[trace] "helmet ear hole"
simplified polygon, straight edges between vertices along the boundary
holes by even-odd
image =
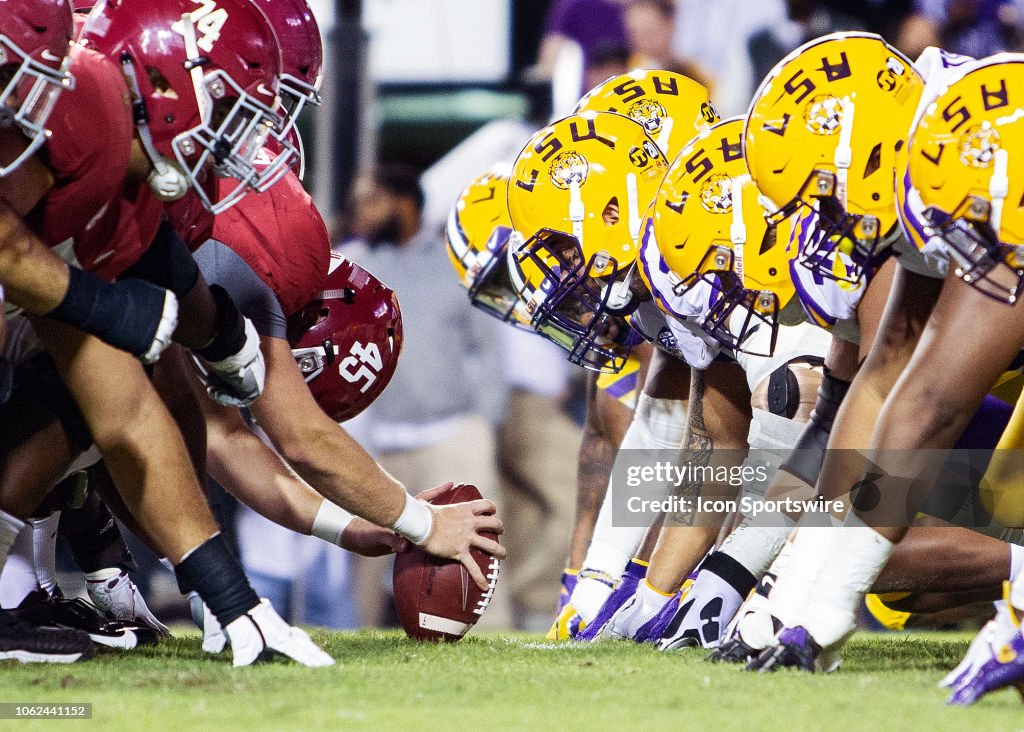
[[[878,170],[881,166],[881,143],[877,143],[874,147],[868,158],[863,175],[864,179],[868,177]]]
[[[165,76],[156,68],[152,66],[146,66],[147,77],[152,88],[154,97],[175,100],[179,98],[177,94]]]
[[[606,225],[612,226],[618,223],[620,219],[619,206],[617,196],[613,196],[606,205],[602,213],[602,217]]]

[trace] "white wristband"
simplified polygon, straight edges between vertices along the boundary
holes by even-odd
[[[312,525],[311,535],[332,544],[340,546],[343,533],[354,519],[354,515],[337,505],[325,499],[319,508]]]
[[[401,514],[391,527],[396,533],[417,545],[423,544],[429,536],[433,526],[433,512],[427,503],[417,500],[410,495],[406,494],[404,507]]]

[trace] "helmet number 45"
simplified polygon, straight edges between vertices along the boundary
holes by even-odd
[[[340,375],[347,381],[356,384],[365,379],[365,383],[360,388],[360,393],[365,393],[375,382],[380,372],[383,368],[383,362],[378,345],[370,341],[365,346],[359,341],[355,341],[350,349],[349,355],[340,362],[338,367]]]

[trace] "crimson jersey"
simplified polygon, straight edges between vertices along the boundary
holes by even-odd
[[[47,124],[51,133],[40,154],[41,158],[54,175],[54,186],[26,218],[28,224],[43,241],[51,247],[73,239],[77,257],[82,263],[103,258],[106,238],[115,229],[108,209],[125,182],[134,128],[127,87],[117,65],[96,52],[72,46],[70,70],[75,79],[75,89],[61,94]],[[87,244],[81,243],[76,235],[90,227],[96,231]]]
[[[223,243],[239,255],[276,294],[286,315],[291,315],[309,302],[322,288],[328,272],[330,256],[330,241],[324,222],[296,175],[290,171],[285,177],[264,193],[250,193],[234,206],[217,216],[214,222],[212,238]],[[238,183],[232,179],[223,179],[220,184],[227,187],[219,191],[222,197]]]
[[[177,232],[191,251],[195,251],[213,235],[214,215],[206,209],[198,195],[190,188],[188,193],[180,200],[165,204],[165,210],[169,219]],[[216,200],[213,190],[207,192],[212,200]]]
[[[128,182],[122,186],[120,195],[115,196],[94,226],[88,227],[75,236],[75,251],[82,268],[106,279],[114,279],[138,260],[153,241],[162,219],[163,205],[145,182]]]

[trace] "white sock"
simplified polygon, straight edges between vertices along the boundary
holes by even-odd
[[[2,571],[8,555],[13,544],[18,534],[26,526],[25,522],[5,512],[0,511],[0,571]]]
[[[55,561],[57,534],[61,511],[56,511],[45,518],[39,519],[28,519],[33,531],[33,561],[39,586],[50,595],[57,589],[57,581]]]
[[[0,607],[7,609],[16,608],[28,594],[38,589],[38,583],[33,564],[32,533],[31,527],[25,527],[18,534],[9,550],[6,563],[0,575]]]
[[[785,627],[798,624],[797,619],[814,591],[814,584],[821,564],[828,557],[829,545],[835,528],[818,526],[801,526],[795,532],[780,554],[780,560],[783,554],[788,554],[783,560],[784,566],[776,576],[776,581],[769,598],[771,614],[780,620]]]
[[[801,612],[799,624],[804,626],[819,645],[827,647],[838,642],[855,628],[857,606],[863,595],[868,592],[894,550],[895,544],[870,527],[861,525],[833,529],[832,545],[823,556],[827,558],[816,579],[814,595]]]
[[[1015,545],[1011,545],[1011,578],[1011,588],[1009,598],[1010,604],[1019,611],[1024,609],[1024,572],[1020,572],[1020,568],[1016,567],[1017,575],[1013,575],[1017,558],[1014,552]]]

